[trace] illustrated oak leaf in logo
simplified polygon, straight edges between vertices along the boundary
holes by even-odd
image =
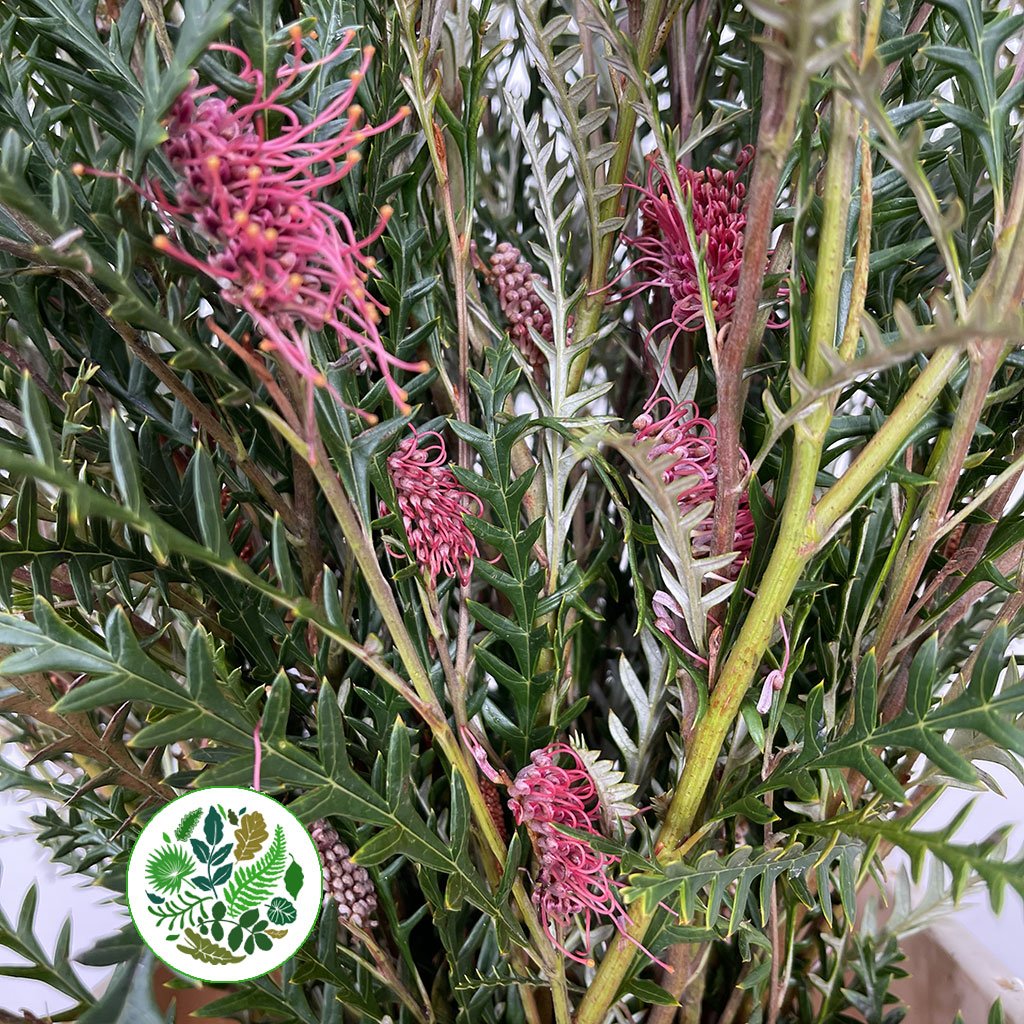
[[[153,852],[146,866],[146,878],[152,888],[161,893],[173,894],[179,891],[185,879],[192,873],[196,866],[194,859],[180,846],[167,845]]]
[[[235,860],[240,862],[252,860],[259,852],[269,836],[263,816],[258,812],[254,811],[244,814],[241,818],[239,827],[234,832],[236,843],[234,854]]]

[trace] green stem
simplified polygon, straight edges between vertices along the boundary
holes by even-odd
[[[1002,359],[1002,345],[985,350],[972,349],[970,371],[966,387],[957,408],[953,426],[934,471],[935,484],[926,496],[918,528],[886,602],[877,632],[876,648],[879,664],[883,664],[891,649],[930,555],[938,538],[938,530],[947,511],[966,458],[994,376]]]
[[[584,340],[597,330],[606,297],[604,290],[608,267],[615,242],[618,236],[617,232],[609,232],[594,241],[589,284],[589,293],[582,303],[573,330],[575,338]],[[630,158],[637,119],[636,103],[639,98],[637,86],[629,81],[618,105],[618,119],[616,131],[616,149],[608,168],[606,183],[621,186],[625,180]],[[663,0],[649,0],[645,4],[637,48],[638,55],[637,68],[641,74],[645,73],[655,52],[664,6]],[[572,364],[570,371],[570,394],[578,390],[587,364],[587,354],[585,350]],[[601,222],[615,216],[621,203],[621,193],[617,192],[602,203],[599,218]]]
[[[947,347],[935,353],[919,376],[912,384],[888,419],[840,478],[819,501],[817,507],[817,521],[822,535],[836,524],[905,444],[908,437],[929,409],[962,359],[961,349],[954,347]]]
[[[705,714],[686,753],[685,766],[659,836],[657,850],[671,853],[693,828],[727,734],[734,721],[771,638],[775,623],[785,610],[804,566],[815,548],[806,541],[814,532],[813,498],[823,444],[831,417],[831,408],[824,403],[815,408],[795,429],[793,462],[779,534],[760,587],[731,652],[723,666]],[[829,373],[823,346],[835,347],[839,295],[846,250],[846,228],[851,197],[852,154],[856,139],[853,110],[848,101],[834,94],[833,117],[835,128],[825,179],[823,221],[805,372],[812,385]],[[608,952],[578,1011],[577,1024],[600,1024],[618,992],[635,954],[635,944],[620,936]],[[641,941],[652,916],[638,907],[630,937],[637,942]],[[849,39],[853,12],[852,4],[837,25],[841,38]]]

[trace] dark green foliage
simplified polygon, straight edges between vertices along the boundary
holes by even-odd
[[[274,975],[233,985],[202,1012],[254,1024],[598,1022],[617,999],[620,1018],[681,1001],[690,1017],[817,1024],[897,1024],[905,1015],[890,987],[904,973],[897,926],[866,927],[854,909],[892,845],[954,902],[977,883],[999,909],[1008,889],[1024,897],[1024,862],[1001,829],[977,844],[958,838],[967,810],[941,829],[920,824],[945,787],[997,788],[992,762],[1022,779],[1024,688],[1011,649],[1020,636],[1024,502],[1013,500],[1024,433],[1020,298],[1024,294],[1019,54],[1024,17],[1000,0],[920,0],[845,8],[802,0],[670,5],[685,31],[658,24],[666,3],[369,4],[361,0],[187,0],[171,24],[155,4],[0,0],[0,718],[25,757],[0,761],[0,787],[49,801],[32,823],[55,862],[122,897],[131,843],[155,808],[189,786],[252,785],[257,722],[264,785],[305,823],[327,818],[376,887],[378,924],[369,937],[346,930],[331,899],[305,946]],[[409,116],[357,146],[361,160],[318,195],[365,243],[365,288],[381,305],[379,332],[388,353],[431,369],[395,371],[411,409],[395,404],[375,367],[330,330],[302,330],[324,381],[306,418],[304,392],[217,280],[151,245],[160,233],[203,261],[223,242],[190,218],[158,215],[150,189],[179,194],[166,149],[169,109],[193,78],[245,104],[237,46],[270,81],[292,57],[291,27],[303,30],[310,64],[359,30],[342,54],[302,75],[282,102],[305,122],[346,88],[363,45],[377,49],[356,94],[363,121],[379,125],[408,103]],[[750,227],[757,175],[779,175],[767,207],[770,266],[762,288],[788,326],[753,330],[737,414],[756,538],[742,569],[710,552],[711,492],[693,507],[694,467],[675,473],[629,427],[653,395],[692,398],[722,433],[729,402],[727,357],[743,340],[687,328],[666,352],[677,295],[647,289],[630,237],[655,229],[639,206],[650,160],[728,170],[748,143],[760,146],[755,170],[742,173]],[[600,758],[620,757],[627,790],[615,836],[593,837],[651,953],[696,967],[685,994],[643,955],[595,976],[548,941],[536,919],[537,834],[512,824],[505,784],[482,790],[462,726],[484,738],[492,768],[514,777],[540,747],[574,735]],[[236,962],[296,920],[296,898],[320,887],[249,814],[213,810],[184,817],[148,866],[158,914],[198,965]],[[117,968],[99,999],[69,965],[70,923],[51,951],[39,942],[34,888],[13,922],[0,915],[0,944],[20,961],[0,974],[42,982],[74,1005],[53,1018],[92,1024],[162,1024],[151,994],[153,965],[131,928],[96,945],[80,962]],[[412,427],[440,433],[457,483],[482,504],[464,519],[479,548],[469,588],[446,578],[430,589],[409,546],[387,460]],[[519,248],[552,321],[522,339],[501,306],[488,261],[502,241]],[[821,508],[896,422],[900,436],[821,530]],[[598,918],[592,945],[574,924],[556,942],[602,966],[617,958]],[[854,171],[838,202],[828,185],[845,142]],[[780,674],[767,714],[754,707],[768,672]],[[953,352],[948,373],[924,395],[933,367]],[[288,121],[278,110],[262,126],[272,138]],[[869,195],[859,183],[862,118]],[[211,909],[181,888],[193,874]],[[676,615],[658,593],[686,596]],[[842,355],[844,326],[863,313]]]

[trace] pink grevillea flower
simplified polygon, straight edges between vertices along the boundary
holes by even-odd
[[[783,619],[779,618],[779,624],[784,646],[783,660],[780,667],[769,672],[765,678],[756,708],[759,714],[765,714],[770,711],[774,695],[783,688],[790,659],[790,646],[788,633]]]
[[[530,328],[550,344],[553,338],[553,328],[550,310],[537,293],[534,284],[536,275],[519,250],[507,242],[502,242],[496,248],[489,261],[486,280],[497,290],[499,304],[508,324],[509,334],[533,369],[535,379],[540,380],[546,371],[547,361],[531,336]]]
[[[595,782],[577,751],[565,743],[555,743],[533,752],[529,762],[513,780],[490,765],[483,747],[467,728],[462,735],[483,773],[493,782],[501,782],[508,787],[508,804],[517,825],[526,825],[537,861],[532,897],[544,928],[557,948],[572,960],[589,965],[594,961],[588,956],[565,948],[563,937],[575,919],[582,919],[585,951],[589,952],[591,924],[609,922],[656,963],[670,970],[627,933],[633,922],[616,894],[621,885],[610,876],[619,858],[598,850],[584,837],[564,833],[561,827],[600,836],[601,811],[600,798]],[[558,759],[567,759],[568,766],[559,766]]]
[[[360,158],[354,147],[407,117],[407,107],[376,128],[362,123],[362,110],[352,102],[374,52],[366,47],[362,63],[345,88],[312,118],[304,122],[284,100],[300,76],[338,57],[355,34],[349,32],[336,50],[312,64],[305,64],[301,30],[295,28],[293,61],[281,69],[271,89],[245,53],[228,44],[211,47],[240,61],[238,77],[254,91],[250,102],[216,96],[216,86],[198,87],[197,80],[173,103],[167,124],[169,138],[162,150],[182,179],[172,201],[155,180],[142,192],[176,222],[195,228],[211,244],[206,256],[198,259],[167,236],[156,237],[154,246],[219,281],[224,299],[247,312],[264,337],[262,345],[307,383],[307,415],[311,416],[313,388],[327,383],[312,361],[305,330],[334,329],[343,350],[354,344],[368,363],[376,363],[395,402],[407,412],[406,393],[393,378],[394,368],[423,371],[427,364],[406,362],[387,352],[377,327],[385,308],[366,287],[376,263],[365,251],[383,231],[392,210],[384,206],[377,228],[365,239],[357,239],[348,217],[319,198],[323,189],[340,181]],[[281,124],[271,136],[269,123]]]
[[[714,423],[701,416],[696,403],[689,401],[673,404],[668,398],[662,397],[649,403],[647,410],[634,421],[635,434],[634,443],[648,440],[654,442],[647,456],[652,461],[668,455],[673,458],[662,473],[665,484],[686,478],[692,481],[676,500],[683,514],[715,499],[718,470],[717,438]],[[734,579],[751,552],[754,538],[754,521],[746,493],[741,493],[737,516],[733,547],[737,559],[723,572]],[[714,529],[713,511],[692,531],[691,542],[695,557],[706,557],[711,554]],[[669,407],[667,413],[656,419],[658,409],[665,402]],[[746,455],[741,449],[740,455],[745,467],[750,467]]]
[[[473,562],[478,553],[476,541],[463,519],[464,512],[479,515],[482,510],[481,500],[462,488],[451,471],[443,438],[434,431],[420,433],[411,427],[412,435],[403,440],[387,460],[388,470],[394,486],[407,537],[417,562],[435,588],[438,576],[457,577],[463,586],[468,586],[472,572]],[[431,439],[430,443],[420,448],[420,442]],[[387,512],[383,503],[380,511]]]
[[[688,237],[686,222],[663,168],[653,158],[649,161],[646,186],[636,186],[643,196],[640,203],[641,235],[624,239],[638,254],[630,266],[642,279],[622,296],[626,299],[649,289],[666,289],[672,304],[669,317],[649,330],[647,340],[663,328],[674,328],[667,351],[680,333],[698,332],[706,326],[695,252]],[[679,164],[677,171],[682,189],[691,206],[693,234],[706,271],[710,305],[717,330],[731,322],[742,265],[746,215],[744,211],[746,188],[741,176],[754,157],[753,147],[747,147],[736,157],[737,170],[722,171],[710,167],[696,171]]]

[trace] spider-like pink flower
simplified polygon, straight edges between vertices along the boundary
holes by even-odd
[[[680,333],[698,332],[706,326],[696,260],[688,235],[685,221],[664,170],[653,158],[649,159],[646,186],[634,186],[643,194],[640,202],[641,234],[624,240],[639,253],[628,269],[635,270],[642,279],[622,296],[626,299],[649,289],[666,289],[672,304],[669,317],[649,330],[647,340],[664,327],[674,327],[667,353]],[[677,168],[680,185],[691,206],[693,234],[706,270],[711,310],[717,330],[731,322],[742,265],[746,216],[744,209],[746,186],[741,179],[755,152],[749,145],[737,157],[735,170],[723,171],[710,167],[695,171],[680,164]]]
[[[598,850],[584,837],[566,834],[561,827],[600,836],[601,810],[599,793],[590,772],[576,750],[562,742],[534,751],[529,762],[513,780],[490,765],[483,747],[467,728],[462,735],[482,771],[493,782],[502,782],[508,787],[508,804],[517,825],[526,825],[538,864],[532,898],[544,927],[558,950],[578,963],[593,964],[590,956],[566,949],[562,938],[574,919],[582,918],[585,953],[589,951],[592,921],[610,922],[654,962],[666,966],[627,933],[633,922],[616,894],[621,884],[610,876],[619,858]],[[567,757],[569,766],[560,766],[558,760]]]
[[[715,499],[718,470],[717,438],[714,424],[702,416],[693,400],[674,404],[668,398],[662,397],[648,404],[647,410],[634,421],[635,434],[634,443],[646,440],[654,441],[647,457],[652,461],[669,454],[673,461],[664,469],[663,478],[666,484],[686,478],[693,482],[678,495],[677,504],[684,514]],[[741,493],[737,515],[733,548],[737,558],[723,571],[731,578],[735,578],[749,556],[754,541],[754,520],[746,493]],[[712,510],[694,530],[691,536],[692,551],[697,558],[711,555],[714,530],[714,516]],[[669,403],[669,411],[659,419],[654,418],[661,403]],[[746,455],[741,449],[740,456],[745,467],[750,467]]]
[[[434,431],[420,433],[411,427],[412,434],[403,440],[387,460],[388,470],[395,488],[399,507],[408,540],[418,564],[428,578],[431,587],[435,587],[439,575],[458,578],[463,586],[468,586],[472,572],[473,562],[478,553],[476,541],[462,517],[467,511],[478,516],[483,508],[481,500],[460,486],[448,464],[448,456],[443,438]],[[434,440],[421,448],[419,442],[430,439]],[[386,507],[381,503],[381,513],[386,513]]]
[[[154,179],[143,192],[166,216],[198,230],[211,245],[207,254],[199,259],[164,235],[154,239],[154,246],[219,281],[225,299],[248,313],[264,337],[262,345],[307,382],[307,415],[311,416],[313,388],[327,383],[312,361],[305,330],[334,329],[343,350],[356,344],[366,361],[377,364],[398,407],[408,412],[406,392],[394,380],[392,369],[424,371],[426,363],[401,361],[384,348],[377,326],[386,309],[366,288],[376,262],[365,252],[383,231],[392,210],[384,206],[376,229],[359,241],[346,215],[318,198],[324,188],[341,180],[360,159],[356,146],[408,116],[408,107],[375,128],[362,123],[362,110],[353,101],[374,52],[366,47],[361,65],[341,92],[306,122],[284,100],[301,76],[339,56],[354,36],[350,31],[337,49],[314,63],[305,64],[301,30],[292,31],[294,50],[292,62],[280,70],[271,89],[245,53],[233,46],[216,44],[211,49],[232,55],[242,64],[237,76],[254,91],[250,102],[216,96],[216,86],[197,87],[197,79],[173,104],[167,124],[169,138],[162,150],[182,179],[172,201]],[[268,135],[267,124],[276,122],[281,126]]]

